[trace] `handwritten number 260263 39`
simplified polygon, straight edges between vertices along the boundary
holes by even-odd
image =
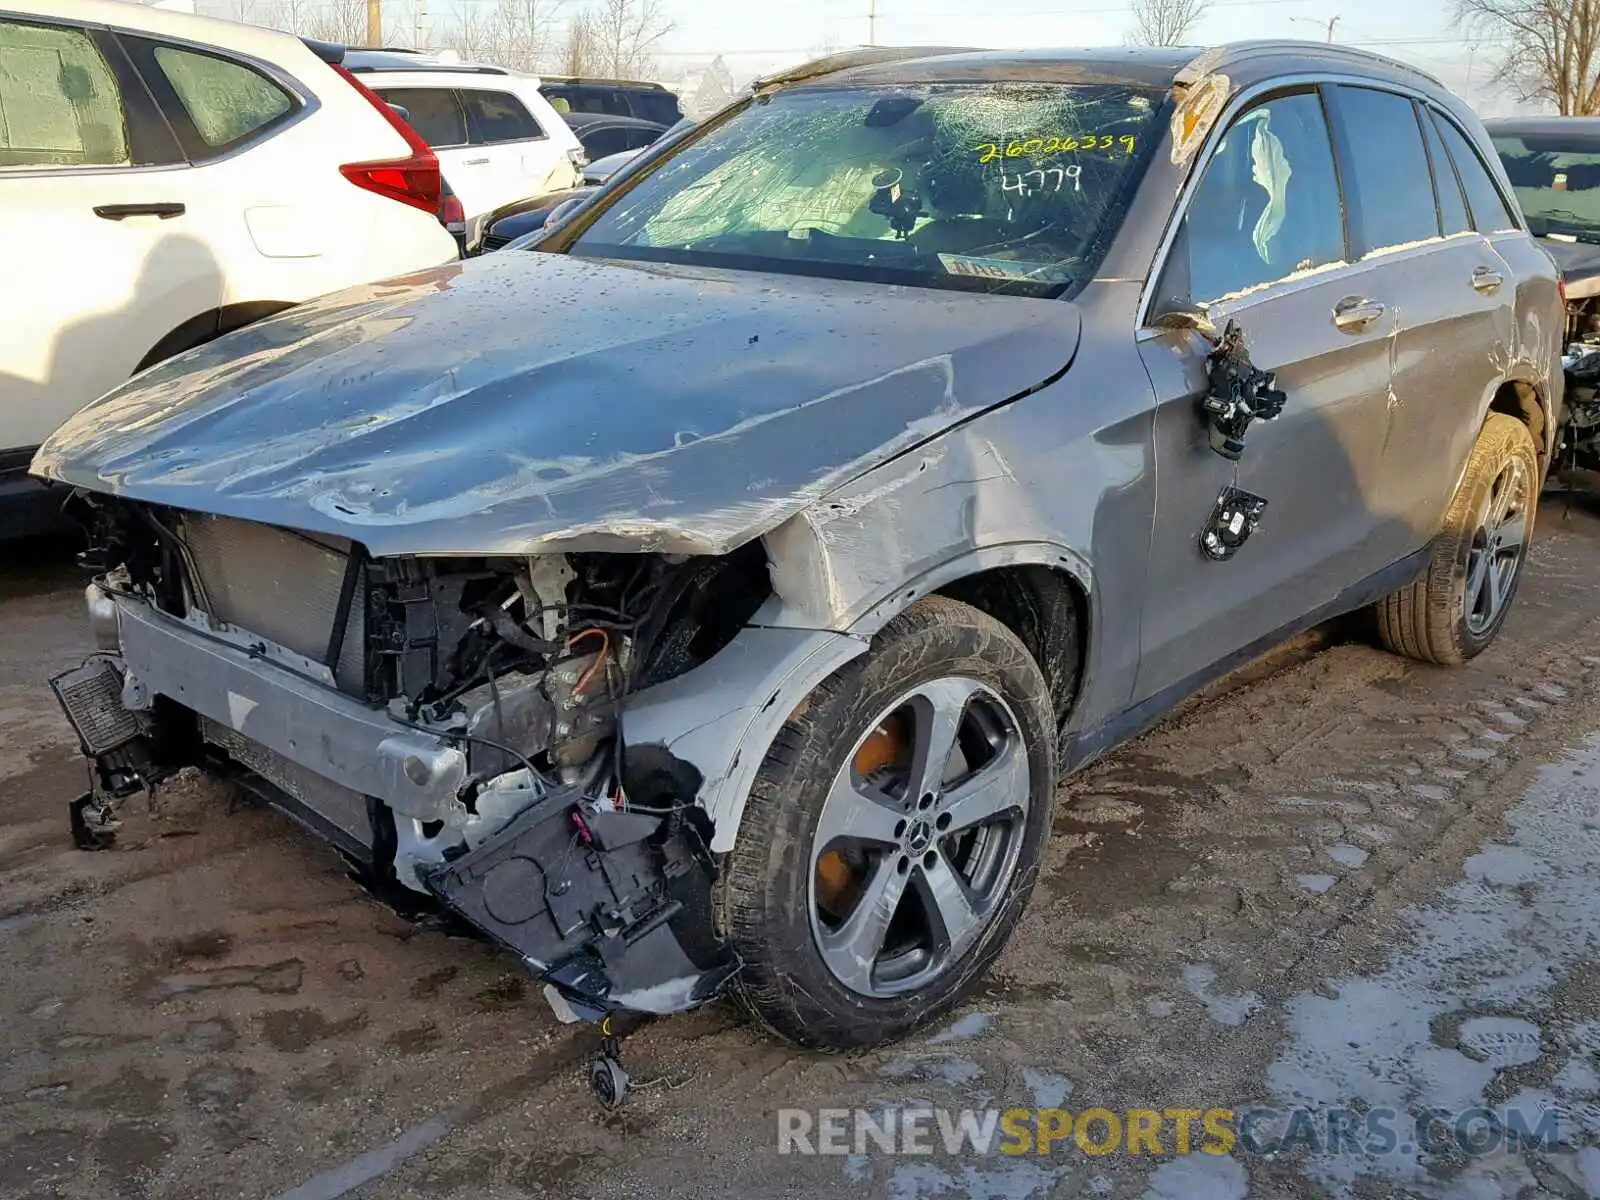
[[[1063,137],[1013,139],[1002,146],[1000,142],[980,143],[973,148],[979,155],[980,165],[1006,158],[1033,157],[1057,153],[1105,152],[1114,155],[1119,149],[1124,157],[1132,157],[1137,145],[1135,136],[1089,135],[1082,137]]]

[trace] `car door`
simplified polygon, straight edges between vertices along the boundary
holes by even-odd
[[[1382,519],[1375,530],[1379,557],[1396,561],[1428,544],[1437,531],[1477,432],[1477,415],[1497,387],[1512,337],[1512,286],[1504,286],[1510,270],[1485,239],[1470,228],[1463,196],[1436,129],[1413,97],[1374,87],[1342,85],[1328,89],[1341,146],[1354,252],[1369,266],[1370,285],[1363,293],[1383,309],[1377,323],[1389,340],[1392,383],[1385,398],[1381,461],[1369,498]]]
[[[1199,310],[1220,330],[1237,321],[1256,367],[1273,371],[1288,399],[1279,418],[1253,424],[1236,463],[1213,451],[1197,402],[1206,391],[1205,362],[1211,343],[1191,329],[1148,329],[1140,335],[1141,352],[1156,392],[1157,509],[1141,623],[1141,659],[1134,700],[1189,686],[1220,662],[1262,643],[1321,608],[1378,565],[1370,547],[1377,519],[1370,498],[1382,451],[1383,416],[1389,377],[1389,349],[1382,324],[1369,320],[1361,305],[1374,284],[1367,265],[1350,261],[1338,174],[1322,92],[1313,86],[1270,94],[1237,112],[1200,166],[1159,279],[1152,315]],[[1223,562],[1204,554],[1201,541],[1222,493],[1231,487],[1266,500],[1258,530]]]
[[[478,86],[460,90],[473,155],[486,156],[490,162],[484,177],[495,195],[489,209],[567,184],[573,168],[565,146],[556,145],[520,97],[509,91]],[[558,170],[566,172],[556,179]]]
[[[334,243],[341,235],[330,224],[323,191],[301,178],[290,187],[283,182],[304,174],[304,147],[291,127],[305,114],[306,105],[294,82],[226,51],[124,33],[119,40],[157,101],[183,149],[189,167],[169,177],[173,200],[183,204],[185,233],[206,246],[221,275],[221,304],[294,301],[315,295],[338,282],[326,273],[339,259]],[[176,304],[166,308],[172,326],[202,310],[183,312]]]
[[[108,30],[0,15],[0,257],[9,289],[5,320],[0,322],[0,451],[35,446],[71,413],[127,378],[166,330],[172,308],[216,306],[221,279],[209,251],[191,234],[176,182],[184,173],[181,151]]]
[[[1520,335],[1539,345],[1541,332],[1537,327],[1518,330],[1518,312],[1537,314],[1551,311],[1548,296],[1523,297],[1519,303],[1518,284],[1536,280],[1531,287],[1546,287],[1550,268],[1545,250],[1524,230],[1513,213],[1514,200],[1509,204],[1473,140],[1444,112],[1430,105],[1427,110],[1432,129],[1439,134],[1449,166],[1453,167],[1467,201],[1469,218],[1482,243],[1479,258],[1461,265],[1471,267],[1470,281],[1497,313],[1496,340],[1487,345],[1500,351],[1502,365],[1512,357],[1505,348],[1516,345]],[[1446,431],[1451,462],[1464,463],[1479,430],[1464,422]],[[1452,490],[1460,475],[1459,469],[1436,483]],[[1459,270],[1451,281],[1459,293]],[[1482,355],[1486,345],[1477,348]]]

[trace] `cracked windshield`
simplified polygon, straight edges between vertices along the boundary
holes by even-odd
[[[1508,135],[1494,137],[1494,143],[1533,233],[1537,236],[1600,244],[1600,140],[1592,137],[1576,139],[1570,134],[1563,136]]]
[[[752,269],[931,286],[1053,295],[1086,281],[1115,226],[1156,134],[1159,97],[1124,85],[988,84],[894,89],[811,89],[760,100],[673,157],[605,212],[573,245],[573,254]]]

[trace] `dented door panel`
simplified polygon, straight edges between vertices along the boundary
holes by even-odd
[[[1379,529],[1383,553],[1396,560],[1426,542],[1439,525],[1476,436],[1479,422],[1472,417],[1486,407],[1509,364],[1514,286],[1481,293],[1474,285],[1475,272],[1489,272],[1511,279],[1510,269],[1481,235],[1465,234],[1373,258],[1390,310],[1386,320],[1393,386],[1386,398],[1380,485],[1373,502],[1385,518]]]

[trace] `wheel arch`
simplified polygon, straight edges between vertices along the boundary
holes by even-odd
[[[219,306],[194,315],[168,331],[141,359],[134,370],[136,374],[167,359],[222,335],[293,306],[289,301],[247,301]]]
[[[1557,421],[1557,416],[1545,389],[1536,381],[1514,375],[1501,381],[1491,395],[1482,419],[1487,422],[1488,414],[1497,412],[1514,417],[1526,425],[1534,441],[1542,469],[1547,468],[1554,450]]]
[[[1025,542],[969,550],[900,583],[846,628],[825,629],[786,620],[784,598],[774,594],[743,630],[714,657],[693,670],[634,694],[621,717],[626,746],[658,746],[695,767],[703,780],[699,799],[714,823],[713,851],[726,852],[736,840],[751,782],[782,727],[819,684],[869,650],[874,636],[896,615],[930,594],[967,602],[1003,623],[1024,642],[1046,675],[1059,719],[1064,719],[1090,679],[1095,591],[1086,561],[1058,544]],[[1052,626],[1050,617],[1069,614],[1072,624]]]

